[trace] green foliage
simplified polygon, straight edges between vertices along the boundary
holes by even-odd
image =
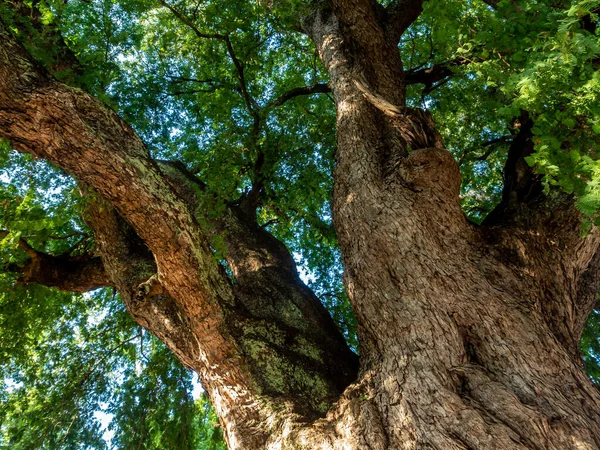
[[[551,2],[523,0],[517,8],[508,1],[500,2],[497,13],[483,3],[445,1],[442,8],[429,2],[425,4],[425,12],[404,38],[408,67],[420,67],[434,62],[461,61],[453,70],[457,73],[450,81],[429,93],[416,89],[412,91],[412,103],[427,105],[432,111],[447,146],[459,160],[463,177],[463,202],[466,212],[476,220],[482,219],[498,200],[502,183],[501,171],[511,137],[515,133],[514,121],[526,110],[535,123],[534,133],[535,153],[527,160],[543,176],[546,187],[556,186],[579,197],[579,209],[591,218],[597,217],[600,207],[597,180],[597,159],[595,150],[600,143],[600,87],[597,67],[600,54],[600,41],[597,33],[584,28],[584,21],[597,22],[598,1],[575,1],[563,8]],[[506,137],[505,142],[495,142],[492,147],[483,144]]]
[[[221,450],[224,446],[214,413],[203,396],[196,400],[192,396],[192,374],[177,361],[161,342],[139,329],[124,309],[121,301],[110,290],[100,290],[88,295],[70,295],[37,286],[15,287],[7,277],[3,277],[0,301],[0,365],[2,389],[0,409],[0,448],[22,449],[107,448],[109,441],[111,448],[184,449]],[[100,421],[102,417],[111,421],[106,431]]]
[[[581,347],[585,369],[589,376],[596,384],[600,385],[600,342],[598,338],[600,335],[600,312],[594,310],[588,319],[581,341]]]

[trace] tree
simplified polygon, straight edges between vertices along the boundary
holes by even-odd
[[[218,416],[228,448],[288,448],[591,449],[600,447],[600,394],[584,371],[579,346],[586,321],[597,305],[600,270],[599,234],[596,227],[600,196],[595,149],[600,141],[598,1],[554,2],[517,1],[457,2],[338,0],[306,2],[126,1],[24,3],[18,0],[2,4],[0,59],[0,134],[14,150],[51,163],[56,170],[6,151],[4,167],[36,166],[3,188],[6,298],[37,303],[50,320],[73,299],[116,305],[114,295],[106,291],[83,297],[52,293],[42,302],[39,285],[79,294],[103,287],[115,288],[134,321],[166,344],[181,363],[197,372]],[[586,363],[595,374],[595,315],[586,335]],[[351,317],[343,311],[348,300],[356,318],[360,359],[343,337],[352,338]],[[300,278],[293,257],[303,258],[314,275],[314,292]],[[315,294],[330,290],[335,321]],[[61,447],[54,431],[48,430],[37,442]],[[101,343],[84,318],[78,325],[84,336]],[[343,260],[343,294],[339,285],[336,244]],[[140,333],[109,350],[135,352],[130,343]],[[83,305],[62,323],[68,329],[79,319]],[[30,309],[18,325],[36,329]],[[147,368],[162,367],[159,346]],[[172,408],[180,412],[190,396],[186,393]],[[88,371],[77,385],[81,387],[95,371]],[[88,445],[102,445],[92,432]],[[29,178],[26,190],[14,181]],[[61,433],[66,438],[77,416]]]

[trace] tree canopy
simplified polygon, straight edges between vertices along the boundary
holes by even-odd
[[[310,39],[301,32],[304,11],[319,7],[319,2],[304,1],[180,0],[7,0],[0,3],[0,20],[11,28],[32,56],[59,80],[89,92],[115,110],[143,139],[154,159],[181,163],[203,183],[204,194],[199,216],[208,221],[243,196],[256,202],[259,224],[287,245],[308,284],[330,311],[352,349],[359,351],[354,317],[342,284],[343,269],[331,215],[335,145],[335,109],[326,72]],[[193,397],[194,377],[160,341],[135,324],[112,287],[77,293],[35,271],[34,256],[92,261],[97,245],[84,218],[89,195],[68,174],[46,162],[14,151],[8,141],[0,142],[0,447],[17,449],[107,448],[99,412],[109,413],[113,448],[224,449],[216,419],[205,396]],[[577,207],[584,215],[581,234],[600,224],[600,164],[596,149],[600,146],[600,32],[598,28],[599,0],[547,1],[445,1],[423,3],[423,12],[403,35],[399,47],[406,70],[408,104],[430,110],[445,145],[459,163],[462,178],[461,199],[464,212],[474,223],[481,223],[501,200],[508,149],[524,128],[530,129],[534,146],[526,159],[550,196],[559,189],[577,198]],[[600,311],[590,315],[581,346],[588,375],[600,383]],[[227,271],[219,235],[210,241],[213,254]]]

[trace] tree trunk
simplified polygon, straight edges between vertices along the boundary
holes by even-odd
[[[411,20],[390,25],[382,9],[367,0],[333,2],[315,12],[304,24],[329,72],[337,106],[338,145],[333,211],[345,268],[344,282],[359,324],[360,368],[318,300],[299,279],[287,248],[257,225],[251,209],[231,206],[224,216],[199,222],[193,213],[202,187],[180,168],[151,160],[137,135],[111,111],[87,95],[56,82],[35,65],[6,29],[0,29],[0,135],[11,140],[15,148],[55,162],[104,198],[92,203],[88,220],[100,243],[101,273],[90,280],[117,286],[135,320],[167,343],[181,361],[198,372],[216,408],[230,449],[600,449],[600,395],[582,370],[577,348],[583,325],[596,300],[600,264],[598,231],[582,239],[572,200],[556,193],[548,197],[511,195],[510,191],[536,182],[535,177],[521,177],[519,183],[507,183],[505,200],[484,227],[467,223],[459,203],[460,176],[456,162],[444,148],[428,114],[406,108],[403,69],[395,41]],[[505,171],[514,179],[531,142],[525,133],[511,147],[512,161]],[[207,241],[219,235],[223,240],[234,284],[212,256]],[[44,282],[35,270],[28,271],[29,281]]]

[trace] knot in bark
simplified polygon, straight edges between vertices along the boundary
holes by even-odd
[[[449,152],[440,148],[423,148],[411,152],[399,165],[398,172],[402,180],[414,191],[419,192],[426,190],[433,190],[445,197],[451,199],[458,198],[460,188],[461,180],[460,174],[457,163]]]

